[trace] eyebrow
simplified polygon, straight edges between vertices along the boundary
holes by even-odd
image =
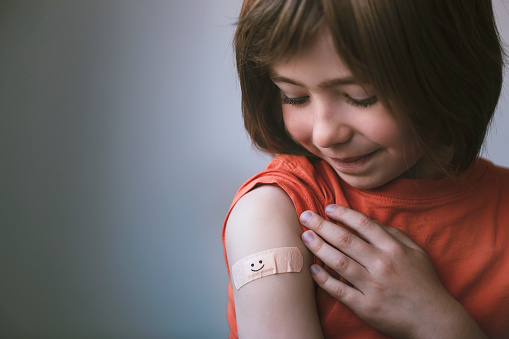
[[[322,88],[328,88],[340,85],[345,85],[360,84],[353,76],[347,76],[349,77],[331,79],[321,82],[318,86]],[[271,80],[275,83],[287,83],[302,87],[306,87],[304,85],[294,80],[281,76],[274,72],[269,75]]]

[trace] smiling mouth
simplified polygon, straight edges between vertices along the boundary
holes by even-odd
[[[264,268],[264,265],[262,265],[262,267],[256,270],[251,269],[251,271],[255,272],[259,271]]]
[[[380,150],[378,149],[372,152],[361,156],[348,158],[341,158],[343,159],[335,158],[330,158],[332,162],[332,163],[341,168],[346,169],[353,169],[358,168],[362,166],[368,162],[374,154],[375,154]]]
[[[345,158],[341,159],[337,158],[330,158],[337,162],[346,164],[355,162],[363,159],[372,155],[378,151],[378,149],[374,151],[361,156],[355,157]]]

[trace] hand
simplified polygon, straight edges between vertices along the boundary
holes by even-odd
[[[398,229],[382,225],[360,213],[340,205],[328,205],[325,210],[329,217],[357,232],[357,236],[344,228],[326,220],[314,213],[307,211],[301,215],[300,220],[309,229],[302,236],[304,242],[311,252],[348,281],[351,285],[345,283],[334,278],[318,265],[311,266],[311,274],[318,285],[355,312],[360,318],[381,332],[396,337],[449,338],[482,335],[477,325],[465,310],[443,287],[426,253],[406,235]]]

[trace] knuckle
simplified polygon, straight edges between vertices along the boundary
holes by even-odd
[[[344,206],[340,205],[339,205],[334,209],[334,213],[335,217],[340,218],[342,218],[348,210],[348,208]]]
[[[363,215],[359,217],[359,219],[358,224],[359,228],[363,230],[370,229],[372,224],[372,220],[368,217],[364,215]]]
[[[339,299],[344,297],[345,292],[343,286],[337,283],[332,286],[331,287],[331,294],[335,296],[335,297]]]
[[[348,268],[349,264],[348,260],[342,257],[337,257],[339,258],[335,258],[332,263],[332,267],[338,272],[343,272]]]
[[[397,258],[402,258],[406,257],[407,254],[405,248],[400,244],[394,244],[390,249],[391,256]]]
[[[391,227],[387,229],[389,230],[389,233],[390,231],[393,235],[400,236],[405,235],[405,233],[401,230],[399,228]]]
[[[403,231],[399,229],[394,227],[389,227],[391,228],[387,228],[387,230],[394,238],[399,239],[407,237],[406,233]]]
[[[340,234],[339,234],[337,238],[337,243],[339,247],[347,247],[351,245],[353,241],[353,237],[348,233],[344,232]]]
[[[381,281],[371,282],[370,286],[371,292],[372,290],[375,295],[386,295],[387,293],[386,287]]]
[[[374,265],[377,271],[380,272],[385,275],[392,271],[393,267],[392,263],[391,261],[384,258],[379,258],[375,261]]]
[[[399,241],[395,241],[390,243],[386,244],[384,251],[388,259],[393,259],[404,258],[408,255],[407,251],[408,247],[400,242]]]
[[[323,246],[324,248],[325,242],[319,237],[315,237],[316,239],[310,245],[310,246],[313,250],[313,252],[317,253],[322,251]]]
[[[315,230],[318,234],[319,233],[325,228],[326,224],[326,220],[322,218],[319,218],[315,225]]]
[[[348,224],[352,218],[354,214],[352,214],[352,210],[344,206],[338,205],[338,207],[334,209],[334,214],[330,216],[336,221],[343,223]]]
[[[315,275],[314,276],[313,278],[317,284],[323,287],[325,284],[327,280],[327,275],[322,272],[320,272]]]
[[[373,301],[365,305],[365,312],[371,316],[372,317],[376,318],[379,313],[380,315],[382,308],[382,306],[378,303]]]

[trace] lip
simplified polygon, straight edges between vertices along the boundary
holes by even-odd
[[[360,156],[355,157],[343,158],[334,158],[330,157],[332,164],[339,169],[350,170],[360,169],[364,167],[373,157],[380,149],[374,151]]]

